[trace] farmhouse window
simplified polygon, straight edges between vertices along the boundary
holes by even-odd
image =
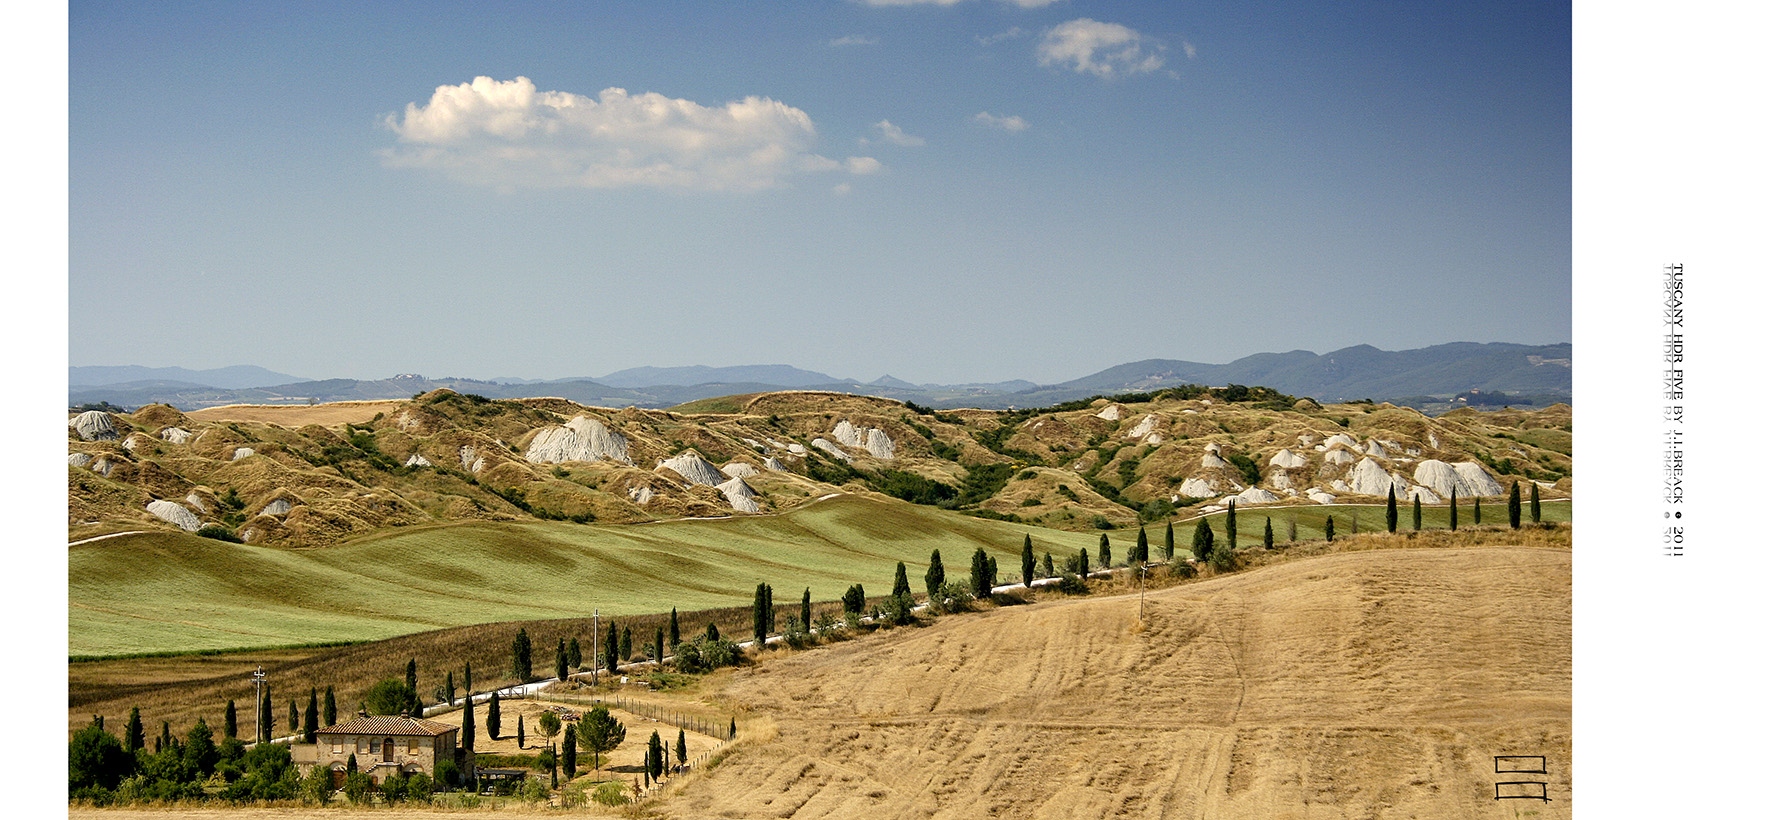
[[[344,748],[342,740],[337,736],[335,736],[332,741],[331,748],[332,754],[338,754],[342,753]]]
[[[416,755],[419,751],[419,739],[411,736],[407,741],[407,753],[411,755]]]
[[[370,754],[370,740],[366,737],[361,736],[357,738],[357,754]]]

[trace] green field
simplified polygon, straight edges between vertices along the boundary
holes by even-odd
[[[123,536],[69,549],[69,654],[99,656],[162,651],[190,651],[385,638],[429,629],[508,620],[582,617],[594,610],[617,615],[749,605],[758,582],[771,583],[778,602],[788,602],[807,586],[816,600],[837,600],[849,585],[861,582],[870,595],[887,594],[896,561],[907,561],[913,585],[919,588],[932,549],[940,549],[951,574],[966,576],[969,556],[980,545],[997,557],[1002,577],[1015,576],[1024,534],[1059,558],[1096,537],[986,520],[895,502],[844,495],[779,515],[602,527],[550,522],[465,524],[392,532],[337,547],[303,550],[255,547],[175,534]]]
[[[770,583],[777,603],[791,602],[807,586],[816,601],[836,601],[851,584],[862,583],[870,596],[888,593],[895,561],[906,561],[912,586],[921,589],[930,552],[939,548],[951,578],[966,578],[969,557],[978,545],[997,558],[1001,580],[1016,578],[1023,537],[1030,534],[1038,557],[1051,551],[1057,566],[1084,547],[1097,560],[1098,536],[979,519],[915,505],[855,496],[841,496],[775,516],[601,526],[548,522],[466,524],[398,530],[337,547],[302,550],[256,547],[169,533],[122,536],[69,549],[69,654],[74,657],[209,650],[379,639],[439,628],[501,621],[585,617],[595,609],[619,616],[749,605],[758,582]],[[1257,546],[1269,514],[1279,543],[1285,538],[1284,515],[1300,515],[1298,538],[1320,538],[1325,515],[1333,514],[1338,533],[1348,533],[1353,512],[1364,532],[1382,529],[1382,507],[1335,507],[1239,510],[1241,546]],[[1110,531],[1113,561],[1120,562],[1136,538],[1133,530]],[[1571,504],[1543,504],[1545,521],[1569,521]],[[1447,527],[1448,507],[1425,508],[1427,529]],[[1159,560],[1164,524],[1149,527],[1153,559]],[[1482,523],[1504,524],[1503,505],[1487,505]],[[1179,552],[1187,551],[1193,522],[1176,528]],[[1461,525],[1471,524],[1472,505],[1459,506]],[[1401,529],[1411,528],[1411,505],[1402,507]],[[1218,541],[1224,533],[1220,515],[1211,522]]]

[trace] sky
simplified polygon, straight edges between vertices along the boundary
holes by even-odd
[[[1366,345],[1399,350],[1453,341],[1545,343],[1572,341],[1571,8],[1552,2],[1403,3],[853,2],[793,3],[154,3],[72,3],[68,20],[69,364],[207,367],[252,364],[307,378],[596,376],[630,367],[785,363],[853,380],[890,375],[917,383],[1066,380],[1146,357],[1222,363],[1253,353]]]

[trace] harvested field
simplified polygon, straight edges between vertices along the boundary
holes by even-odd
[[[686,783],[656,809],[671,817],[950,817],[1507,818],[1526,801],[1494,801],[1493,764],[1494,754],[1548,755],[1550,804],[1530,803],[1545,818],[1571,814],[1571,552],[1524,546],[1344,553],[1303,560],[1149,594],[1145,629],[1135,622],[1135,596],[1045,603],[936,622],[790,656],[735,675],[722,694],[775,724],[711,771]]]
[[[293,429],[312,424],[326,426],[350,423],[359,424],[369,423],[378,413],[387,413],[408,402],[401,400],[380,400],[376,401],[344,401],[313,405],[227,405],[200,409],[184,413],[190,419],[207,422],[253,422],[274,424]]]

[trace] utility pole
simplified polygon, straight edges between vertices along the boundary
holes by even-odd
[[[593,645],[593,673],[592,682],[595,687],[598,685],[598,675],[602,657],[599,652],[599,611],[595,608],[594,620]]]
[[[261,725],[263,695],[262,691],[266,677],[261,664],[251,676],[254,682],[256,695],[254,709],[255,715],[256,743],[267,737],[265,730]]]
[[[1138,623],[1145,623],[1145,582],[1146,564],[1144,563],[1138,570],[1138,574],[1140,593],[1138,600]]]

